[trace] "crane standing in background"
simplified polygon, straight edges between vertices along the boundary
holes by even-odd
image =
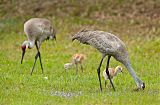
[[[25,21],[24,27],[24,31],[28,39],[28,41],[24,41],[21,47],[22,47],[22,52],[21,65],[27,48],[31,49],[36,45],[37,50],[37,54],[36,54],[34,63],[31,71],[31,75],[32,75],[36,62],[37,58],[39,57],[41,67],[42,71],[43,74],[43,68],[42,64],[40,51],[40,47],[43,41],[49,39],[49,38],[57,40],[56,39],[55,30],[54,30],[50,21],[46,19],[42,18],[33,18],[29,19],[26,23]]]

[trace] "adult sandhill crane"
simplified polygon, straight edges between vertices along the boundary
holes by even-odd
[[[116,76],[118,75],[116,74],[122,73],[122,69],[123,70],[121,66],[117,66],[116,68],[108,68],[110,78],[112,79]],[[103,72],[103,76],[105,81],[105,86],[106,88],[106,83],[107,79],[109,79],[106,73],[106,68]]]
[[[37,54],[36,54],[34,63],[31,71],[31,75],[32,75],[36,62],[37,58],[39,57],[41,67],[42,71],[43,74],[43,68],[42,64],[40,51],[40,47],[43,41],[49,39],[49,38],[57,40],[56,39],[55,30],[54,30],[50,21],[46,19],[42,18],[33,18],[29,19],[26,23],[25,21],[24,27],[24,31],[28,39],[28,41],[24,41],[21,47],[22,47],[22,54],[21,63],[22,65],[23,58],[25,54],[27,48],[32,49],[34,46],[35,44],[37,49]]]
[[[90,45],[99,50],[102,54],[102,58],[99,65],[97,71],[100,85],[100,89],[102,92],[102,87],[101,83],[100,72],[101,65],[103,61],[103,60],[108,54],[108,58],[106,68],[106,73],[108,76],[111,84],[115,92],[115,89],[110,77],[109,74],[108,67],[109,69],[109,62],[112,55],[116,60],[120,62],[126,67],[130,74],[132,76],[138,87],[138,89],[144,89],[145,87],[145,85],[143,81],[139,78],[138,77],[135,73],[133,68],[132,67],[128,56],[128,52],[126,50],[125,44],[117,37],[114,35],[113,34],[102,31],[101,31],[83,30],[79,32],[72,37],[72,41],[77,40],[84,44]]]

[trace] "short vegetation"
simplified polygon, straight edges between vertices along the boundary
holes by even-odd
[[[160,44],[160,0],[1,0],[0,3],[0,105],[76,105],[148,105],[159,105],[160,101]],[[107,80],[107,87],[104,86],[104,80],[102,77],[102,73],[105,67],[107,61],[105,60],[101,69],[101,75],[103,90],[101,93],[99,89],[99,83],[97,73],[97,68],[99,64],[99,59],[101,59],[101,55],[95,48],[81,44],[77,41],[72,43],[71,38],[77,32],[84,28],[94,30],[103,30],[114,34],[124,41],[127,47],[133,68],[139,77],[145,82],[146,86],[145,90],[134,92],[133,89],[137,87],[132,78],[129,74],[126,68],[123,68],[123,74],[119,75],[114,79],[114,83],[116,91],[115,93]],[[43,43],[41,47],[41,55],[44,68],[44,74],[41,73],[41,68],[38,60],[33,75],[30,75],[30,71],[34,61],[34,57],[36,53],[36,46],[31,50],[27,50],[26,54],[22,65],[20,62],[21,58],[21,44],[27,39],[25,33],[24,35],[23,26],[24,22],[33,17],[41,17],[49,19],[54,26],[57,34],[57,41],[55,42],[50,40]],[[84,63],[84,71],[77,74],[75,74],[75,68],[71,68],[68,72],[65,72],[64,65],[65,63],[70,61],[73,54],[80,53],[86,54],[87,58]],[[123,66],[113,58],[111,58],[110,67],[115,67],[119,65]]]

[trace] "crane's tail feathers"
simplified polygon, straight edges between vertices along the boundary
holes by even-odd
[[[83,28],[83,30],[82,28],[80,32],[84,32],[89,31],[87,28]]]
[[[56,42],[56,37],[57,36],[53,35],[49,37],[51,38],[49,39],[55,40]]]
[[[51,30],[50,28],[51,32],[50,39],[51,37],[51,39],[56,41],[56,32],[51,26]]]

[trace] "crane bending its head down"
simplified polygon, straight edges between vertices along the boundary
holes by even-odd
[[[33,18],[29,19],[26,23],[25,21],[24,27],[24,31],[28,39],[27,41],[24,41],[21,47],[22,48],[22,52],[21,65],[26,51],[26,49],[30,48],[28,49],[30,49],[34,47],[34,45],[36,45],[37,51],[37,53],[35,57],[35,61],[33,66],[31,74],[32,74],[34,67],[35,64],[38,57],[39,57],[40,62],[42,70],[43,72],[43,69],[41,59],[41,55],[39,50],[41,45],[44,40],[48,40],[49,38],[57,40],[56,39],[56,33],[52,26],[51,22],[47,19],[41,18]]]
[[[113,34],[102,31],[101,31],[83,30],[79,32],[72,37],[72,41],[77,40],[84,44],[90,45],[97,49],[98,50],[102,53],[102,58],[98,67],[97,71],[100,84],[100,89],[102,90],[100,74],[100,68],[104,58],[105,58],[106,55],[108,55],[108,58],[106,68],[106,73],[108,76],[111,84],[114,90],[115,90],[114,86],[109,75],[109,70],[108,72],[110,57],[112,56],[118,61],[120,62],[126,67],[130,74],[132,76],[138,87],[138,89],[144,89],[145,87],[145,85],[143,81],[139,78],[138,77],[134,71],[131,65],[125,45],[119,38],[114,35]]]

